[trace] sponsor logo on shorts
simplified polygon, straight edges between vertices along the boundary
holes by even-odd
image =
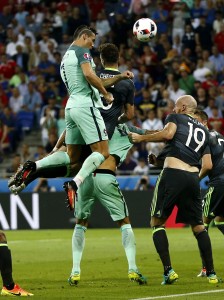
[[[104,131],[105,136],[108,136],[107,131],[105,128]]]

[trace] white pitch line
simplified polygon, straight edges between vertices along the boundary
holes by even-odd
[[[132,300],[148,300],[159,299],[170,298],[181,297],[193,295],[197,295],[213,293],[217,293],[224,292],[224,289],[220,289],[222,290],[212,290],[201,292],[196,292],[181,294],[176,294],[164,296],[157,296],[153,297],[141,298],[129,299]]]

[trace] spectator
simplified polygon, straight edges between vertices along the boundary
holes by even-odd
[[[20,85],[19,83],[18,88],[20,92],[20,93],[24,98],[25,94],[27,94],[28,90],[28,79],[27,75],[23,72],[20,72],[19,75],[20,81]]]
[[[26,94],[24,96],[24,110],[26,110],[34,113],[34,118],[35,126],[39,128],[40,116],[42,104],[42,99],[40,94],[35,88],[34,82],[31,82],[31,80],[28,84],[28,90]]]
[[[65,118],[65,112],[64,108],[60,108],[59,115],[59,119],[57,121],[57,130],[58,136],[59,138],[61,134],[62,134],[66,127]]]
[[[201,87],[196,91],[196,100],[198,104],[198,108],[203,110],[204,109],[207,107],[208,102],[206,90]]]
[[[139,107],[143,112],[143,113],[146,118],[147,112],[148,110],[153,109],[155,108],[155,104],[152,102],[150,90],[145,88],[144,90],[143,88],[142,94],[143,98],[139,106]]]
[[[153,13],[152,14],[152,18],[155,22],[157,24],[157,28],[158,34],[165,33],[169,32],[168,31],[168,25],[167,21],[168,17],[168,11],[164,9],[163,8],[163,2],[158,0],[156,4],[157,6]]]
[[[44,147],[43,145],[39,145],[38,147],[37,145],[36,152],[34,154],[33,160],[36,161],[41,159],[45,157],[46,156],[46,152]]]
[[[177,99],[181,96],[185,95],[186,93],[186,91],[180,88],[179,89],[179,84],[178,80],[173,80],[171,87],[168,88],[169,96],[169,97],[172,101],[176,102]]]
[[[39,42],[37,43],[41,46],[40,47],[41,52],[48,53],[48,43],[51,42],[53,43],[55,49],[57,49],[58,45],[56,41],[52,38],[51,39],[47,30],[43,31],[42,30],[41,38]]]
[[[28,54],[24,52],[23,47],[22,45],[18,44],[16,47],[16,54],[12,56],[12,59],[15,61],[17,65],[21,67],[24,72],[27,72],[28,70],[28,66],[29,56]]]
[[[194,83],[195,79],[194,79],[193,75],[190,74],[190,68],[184,63],[182,63],[179,68],[181,77],[179,80],[179,87],[187,92],[185,93],[190,95],[194,90]]]
[[[17,20],[20,25],[21,26],[25,27],[26,23],[26,16],[29,14],[28,11],[25,10],[25,6],[23,4],[19,4],[19,6],[18,4],[16,8],[17,10],[17,11],[15,15],[15,19]]]
[[[9,99],[9,106],[14,114],[16,115],[19,111],[23,110],[24,106],[24,98],[20,93],[18,88],[17,87],[13,87],[15,88],[12,88],[12,95]]]
[[[209,59],[214,65],[216,73],[216,78],[220,83],[224,78],[223,74],[224,66],[224,55],[220,53],[217,47],[217,46],[214,45],[212,48],[212,54],[209,58]]]
[[[149,169],[148,165],[147,165],[144,157],[140,157],[138,160],[138,165],[134,168],[133,173],[133,174],[138,175],[147,175],[149,171]]]
[[[125,159],[122,164],[118,167],[118,174],[123,175],[127,175],[132,174],[134,169],[137,165],[137,163],[132,159],[130,151],[129,151]]]
[[[18,35],[14,34],[13,34],[11,39],[9,43],[7,44],[6,49],[6,53],[10,58],[14,58],[12,57],[14,56],[18,53],[17,50],[17,46],[20,45],[22,47],[24,47],[24,43],[20,41],[19,42]]]
[[[145,175],[141,177],[137,183],[134,189],[137,190],[141,190],[139,191],[146,190],[153,190],[154,188],[154,186],[150,184],[150,177]]]
[[[212,71],[208,68],[204,66],[204,62],[203,58],[199,58],[197,62],[197,66],[194,72],[193,71],[193,75],[196,81],[198,81],[202,82],[206,80],[206,77],[209,72],[210,72]]]
[[[209,119],[210,118],[215,118],[216,116],[220,118],[224,117],[222,115],[222,111],[218,109],[218,108],[215,104],[215,99],[213,98],[209,98],[208,102],[208,106],[203,110],[207,113]],[[212,114],[215,113],[215,115]]]
[[[11,7],[10,5],[5,5],[3,8],[1,13],[0,14],[0,23],[4,26],[2,27],[7,28],[8,25],[12,22],[13,16],[12,12]]]
[[[22,134],[17,126],[16,120],[16,116],[12,113],[12,111],[9,106],[5,106],[0,116],[0,117],[3,121],[4,124],[7,125],[8,139],[9,137],[10,146],[10,148],[14,153],[16,149],[21,138],[21,134]]]
[[[205,75],[205,81],[202,82],[202,89],[203,87],[206,91],[210,90],[208,89],[212,87],[217,87],[218,85],[218,81],[214,79],[214,77],[211,71],[209,69],[208,71]]]
[[[50,61],[48,57],[48,53],[46,52],[42,52],[40,55],[40,61],[37,67],[38,67],[38,69],[44,76],[45,77],[50,74],[50,68],[53,63],[53,62]]]
[[[173,42],[175,38],[177,36],[179,36],[180,42],[182,39],[184,34],[185,24],[186,11],[185,10],[185,4],[183,3],[176,3],[173,7],[172,11],[171,12],[171,16],[173,17],[172,26],[172,38]]]
[[[224,119],[219,117],[219,112],[218,108],[214,106],[212,110],[213,117],[212,117],[208,119],[208,123],[209,129],[212,129],[222,134],[223,136],[224,134]]]
[[[215,34],[214,37],[214,42],[217,47],[219,52],[223,54],[224,54],[224,23],[222,23],[220,28],[220,32]]]
[[[17,169],[18,169],[22,162],[21,161],[21,155],[17,153],[15,154],[14,155],[12,159],[11,164],[10,166],[6,168],[5,177],[8,178],[9,178],[16,173]]]
[[[163,124],[161,120],[156,117],[156,113],[155,110],[151,109],[149,110],[148,110],[147,114],[147,118],[142,124],[142,128],[148,130],[162,130],[163,126]]]
[[[195,35],[196,40],[196,44],[201,46],[203,48],[201,49],[206,49],[210,51],[213,43],[212,41],[212,37],[211,28],[206,24],[206,20],[204,16],[201,16],[200,19],[200,23],[198,27],[196,29],[196,37]]]
[[[6,123],[5,123],[3,118],[1,116],[0,118],[0,153],[2,153],[6,154],[7,153],[5,152],[10,150],[10,146],[8,132],[8,127]]]
[[[48,104],[44,106],[43,107],[41,111],[41,117],[45,116],[46,115],[45,113],[46,109],[48,109],[49,108],[53,117],[57,119],[59,118],[59,116],[60,106],[56,104],[56,96],[55,94],[51,92],[48,96],[47,99],[48,97]]]
[[[214,63],[213,62],[209,60],[210,52],[208,50],[204,49],[202,52],[203,65],[204,67],[209,69],[212,73],[216,75]]]
[[[104,11],[102,11],[97,14],[96,26],[96,30],[98,34],[96,37],[96,42],[95,47],[98,47],[101,42],[102,38],[109,34],[110,30],[111,30],[109,22]]]
[[[48,181],[48,180],[43,178],[39,178],[37,185],[33,188],[33,192],[55,192],[56,190],[57,189],[53,186],[49,186]]]
[[[21,161],[23,165],[27,160],[31,160],[32,158],[32,154],[31,154],[29,145],[25,143],[23,143],[21,151]]]
[[[218,88],[218,92],[219,91],[217,98],[216,96],[216,105],[222,112],[224,118],[224,81]]]
[[[196,42],[195,39],[195,33],[192,26],[190,24],[186,24],[185,26],[185,30],[184,34],[182,38],[182,41],[183,49],[187,48],[191,49],[192,53],[196,52],[195,51]]]
[[[49,140],[49,136],[52,132],[54,135],[57,131],[57,120],[54,116],[54,111],[49,107],[47,107],[44,112],[44,115],[40,118],[40,122],[42,139],[42,143],[44,147],[48,144]]]
[[[57,133],[55,132],[50,132],[49,135],[48,143],[46,144],[45,149],[47,153],[50,153],[54,148],[57,142],[58,138]]]
[[[224,23],[224,18],[223,20],[222,12],[220,11],[216,11],[214,23],[213,21],[213,28],[215,35],[219,33],[221,31],[221,27]]]

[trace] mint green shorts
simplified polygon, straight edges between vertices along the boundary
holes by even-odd
[[[76,108],[69,108],[65,109],[66,133],[65,141],[67,145],[71,144],[80,145],[86,144],[89,145],[104,140],[108,140],[108,137],[104,121],[98,109],[94,107],[80,107]]]
[[[85,179],[85,180],[80,186],[78,190],[78,194],[75,205],[75,217],[79,219],[87,219],[90,217],[95,201],[99,201],[105,208],[109,213],[113,221],[117,221],[123,219],[129,215],[127,206],[120,188],[115,176],[108,173],[93,173]],[[104,172],[107,170],[102,170]],[[98,172],[99,170],[95,171]]]

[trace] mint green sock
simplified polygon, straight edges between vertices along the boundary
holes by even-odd
[[[40,160],[36,161],[36,165],[37,169],[41,168],[45,168],[49,166],[53,167],[54,166],[61,166],[65,165],[65,166],[70,164],[70,159],[68,154],[67,153],[67,152],[62,151],[58,151],[54,153],[48,156],[47,156]]]
[[[87,229],[86,227],[78,224],[75,225],[77,226],[75,226],[72,238],[72,247],[73,265],[71,274],[75,274],[76,273],[80,274],[81,273],[80,266],[82,255],[85,244],[85,232]]]
[[[81,169],[80,170],[74,179],[75,183],[76,181],[76,177],[82,182],[84,181],[86,177],[87,177],[102,164],[105,160],[105,158],[101,153],[97,152],[93,152],[90,156],[88,156],[86,160],[84,162]]]
[[[134,234],[130,223],[125,225],[121,226],[122,238],[122,243],[125,250],[126,256],[127,257],[129,270],[133,270],[135,271],[137,270],[136,261],[136,246]]]

